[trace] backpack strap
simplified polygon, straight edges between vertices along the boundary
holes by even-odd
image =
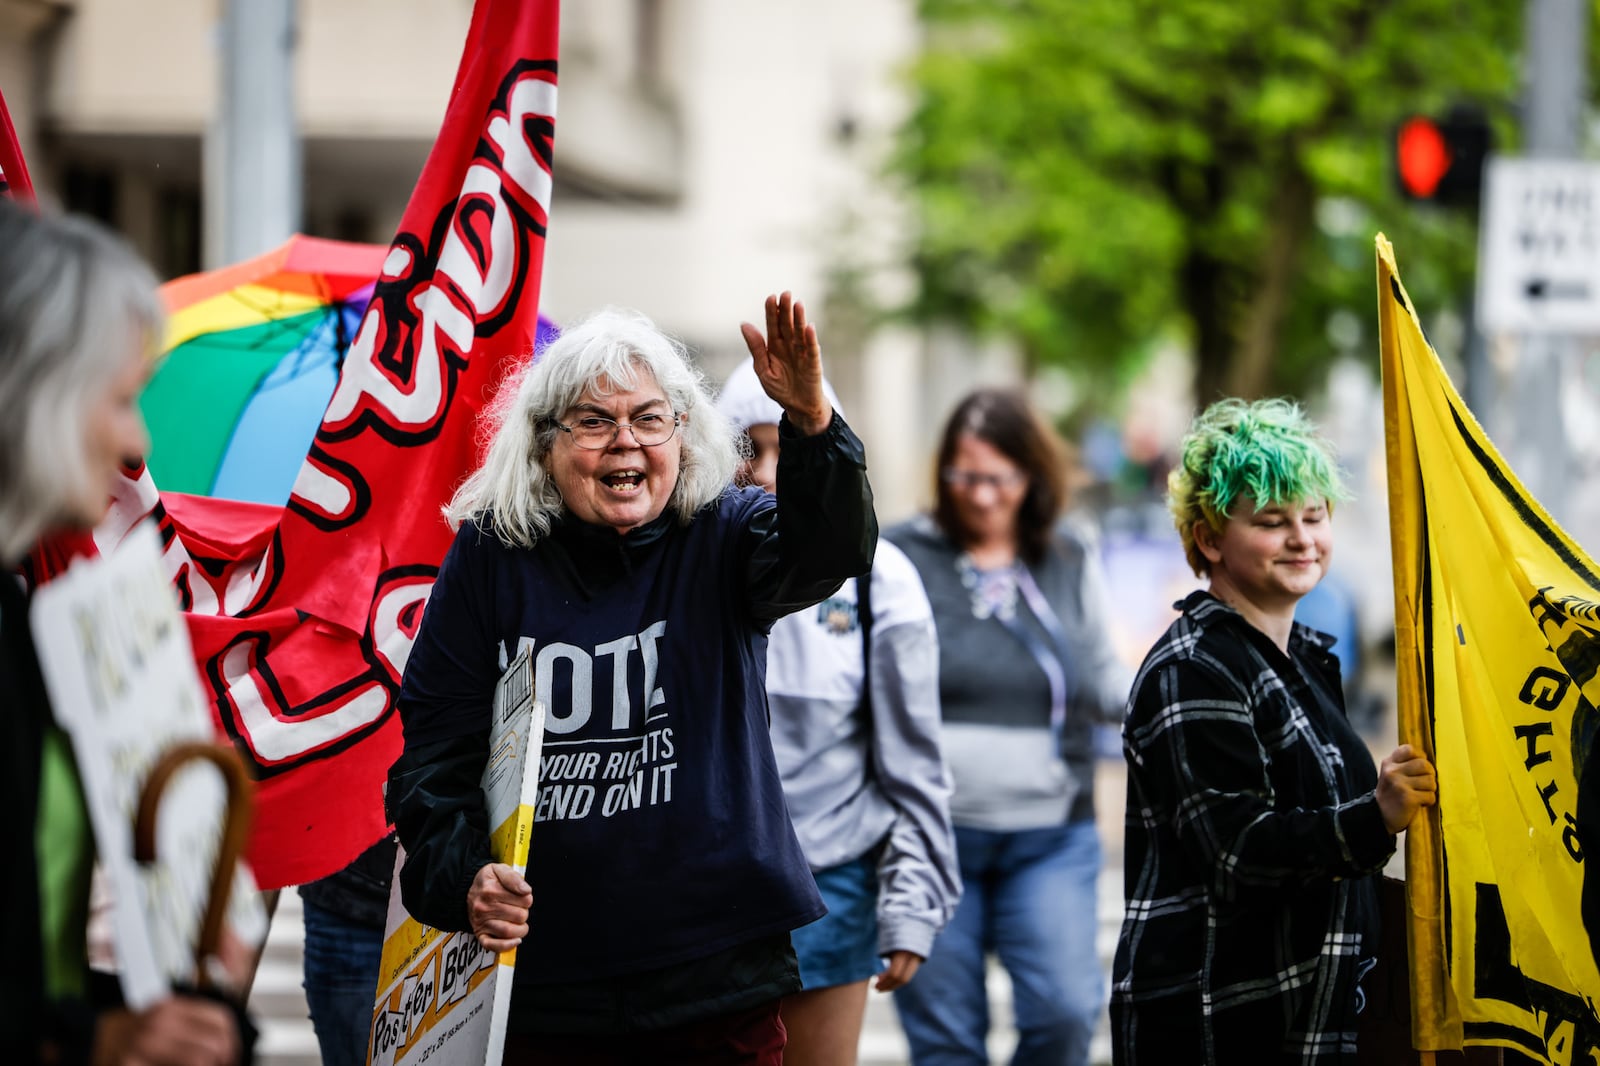
[[[862,687],[859,705],[869,725],[871,721],[871,642],[873,626],[873,616],[871,590],[873,572],[871,568],[857,579],[857,620],[861,635],[863,658]]]

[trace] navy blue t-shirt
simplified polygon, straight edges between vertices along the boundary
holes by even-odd
[[[533,890],[530,931],[519,951],[518,983],[593,979],[667,966],[808,923],[825,913],[787,814],[769,739],[765,688],[766,632],[770,622],[752,599],[752,556],[773,524],[774,497],[753,489],[728,494],[682,526],[669,514],[625,536],[566,517],[533,550],[508,547],[476,525],[463,526],[442,566],[407,666],[400,699],[408,747],[488,731],[494,683],[521,643],[532,644],[536,690],[548,713],[527,878]]]

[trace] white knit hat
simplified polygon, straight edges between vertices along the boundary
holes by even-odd
[[[733,423],[734,428],[743,431],[754,425],[777,424],[782,414],[782,407],[765,393],[754,370],[753,359],[747,357],[729,376],[716,400],[716,408]],[[823,386],[825,396],[835,411],[843,415],[838,399],[830,384],[824,379]]]

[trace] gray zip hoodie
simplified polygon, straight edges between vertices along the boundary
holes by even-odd
[[[856,859],[882,844],[877,863],[879,952],[906,950],[927,958],[934,938],[953,914],[961,891],[949,806],[950,782],[941,752],[938,689],[938,644],[928,603],[910,561],[897,549],[881,540],[871,576],[870,716],[862,714],[863,650],[855,580],[846,583],[835,596],[811,609],[778,620],[769,641],[767,682],[773,746],[795,830],[810,866],[821,869]]]
[[[961,571],[962,552],[924,515],[886,531],[880,545],[891,541],[914,563],[935,613],[941,661],[940,694],[946,750],[954,784],[952,811],[956,825],[995,832],[1015,832],[1093,818],[1094,723],[1120,721],[1130,686],[1131,671],[1116,658],[1107,629],[1108,600],[1094,551],[1064,526],[1055,535],[1042,562],[1028,569],[1066,638],[1070,687],[1065,727],[1058,739],[1051,731],[1051,684],[1027,646],[996,617],[978,617]],[[1024,597],[1018,599],[1015,616],[1041,646],[1053,640]]]

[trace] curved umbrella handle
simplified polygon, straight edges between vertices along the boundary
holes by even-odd
[[[175,745],[156,761],[142,790],[135,821],[134,858],[143,865],[155,861],[157,812],[165,787],[175,771],[191,760],[199,759],[213,763],[223,775],[227,790],[225,822],[212,872],[210,891],[195,950],[196,988],[209,989],[210,981],[205,960],[217,953],[238,859],[243,853],[252,816],[252,781],[240,757],[232,748],[215,743],[195,741]]]

